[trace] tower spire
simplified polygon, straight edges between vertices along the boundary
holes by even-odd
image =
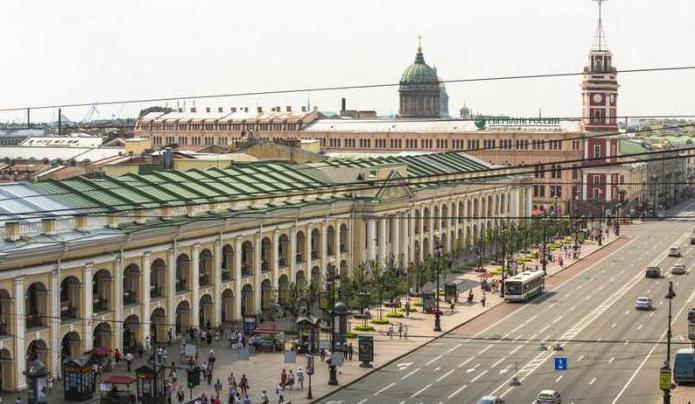
[[[416,56],[415,61],[415,63],[424,64],[425,64],[423,52],[422,54],[422,44],[421,37],[422,36],[418,35],[418,43]]]
[[[595,0],[598,4],[598,20],[597,29],[594,40],[593,49],[595,51],[607,51],[607,46],[603,27],[602,18],[602,3],[608,0]]]

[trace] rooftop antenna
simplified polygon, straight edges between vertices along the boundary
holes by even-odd
[[[606,42],[605,35],[602,22],[602,3],[608,0],[592,0],[598,3],[598,22],[596,34],[594,42],[594,50],[599,51],[606,51]]]

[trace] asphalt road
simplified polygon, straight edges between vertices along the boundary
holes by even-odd
[[[665,334],[668,311],[667,289],[669,280],[673,281],[677,296],[673,301],[674,344],[672,351],[688,346],[686,320],[687,308],[695,306],[695,275],[670,275],[670,265],[677,260],[685,262],[691,273],[695,267],[695,246],[688,245],[695,221],[683,218],[630,226],[621,239],[569,269],[547,280],[547,290],[542,296],[523,304],[506,303],[491,309],[488,313],[343,389],[319,402],[336,404],[411,403],[472,403],[485,394],[499,395],[509,403],[531,403],[541,389],[553,389],[562,393],[563,403],[658,403],[662,394],[658,389],[658,371],[666,357]],[[654,311],[637,311],[633,304],[638,296],[650,296],[656,305]],[[645,279],[645,267],[658,263],[667,273],[663,279]],[[690,202],[672,212],[682,216],[695,216],[695,202]],[[679,259],[667,257],[667,249],[674,244],[680,244],[685,255]],[[567,357],[569,370],[554,371],[554,357]],[[508,383],[515,376],[522,384],[513,388]],[[556,343],[562,350],[551,349]],[[550,349],[541,351],[541,344]]]

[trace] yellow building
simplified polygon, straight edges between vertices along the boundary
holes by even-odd
[[[99,345],[128,351],[135,341],[166,341],[168,332],[180,332],[187,327],[217,326],[271,310],[276,303],[287,305],[293,289],[304,294],[309,280],[322,283],[329,264],[349,272],[359,263],[373,261],[383,264],[392,256],[407,264],[427,257],[438,242],[446,253],[463,243],[472,244],[487,230],[530,215],[531,195],[526,176],[507,176],[504,169],[490,171],[490,165],[461,153],[445,153],[429,155],[329,161],[295,166],[265,162],[235,163],[223,169],[154,172],[149,174],[0,185],[0,345],[0,389],[17,390],[25,388],[24,365],[29,360],[39,356],[55,376],[59,370],[60,353],[79,354]],[[494,176],[494,181],[482,181],[487,176]]]

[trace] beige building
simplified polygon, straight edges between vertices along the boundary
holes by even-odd
[[[24,366],[28,360],[39,356],[55,376],[60,370],[60,354],[79,354],[96,346],[128,350],[136,340],[166,341],[169,329],[179,332],[189,326],[215,326],[269,311],[275,303],[286,305],[290,299],[302,299],[310,279],[321,284],[329,264],[348,272],[363,262],[374,261],[384,264],[391,255],[406,264],[430,255],[436,238],[447,253],[460,244],[471,244],[487,230],[529,215],[531,191],[524,176],[505,176],[506,170],[489,171],[490,165],[460,152],[419,156],[327,161],[297,166],[263,162],[235,163],[224,169],[155,172],[151,174],[0,185],[0,337],[0,389],[17,390],[25,388]],[[494,174],[495,182],[481,181]],[[296,284],[297,296],[289,295]]]

